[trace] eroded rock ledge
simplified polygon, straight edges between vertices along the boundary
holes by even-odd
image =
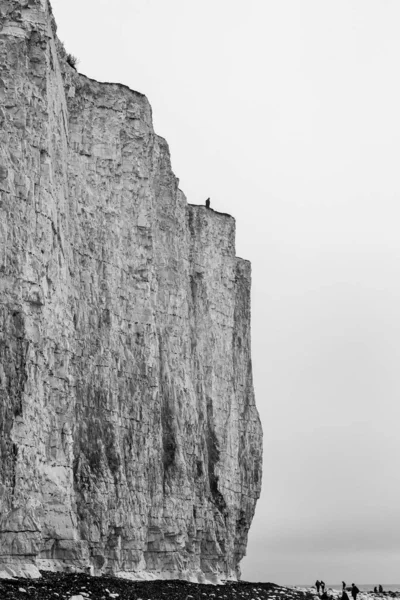
[[[250,263],[235,257],[235,219],[200,206],[188,205],[171,168],[167,143],[153,131],[150,105],[144,96],[118,84],[97,83],[80,74],[68,65],[47,0],[0,0],[0,569],[37,576],[39,570],[71,569],[136,577],[149,576],[215,580],[237,577],[261,484],[262,433],[253,394],[250,346]]]

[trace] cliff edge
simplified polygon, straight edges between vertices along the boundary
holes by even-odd
[[[185,578],[201,581],[237,577],[261,484],[262,433],[253,393],[250,345],[250,263],[235,257],[235,219],[200,206],[188,205],[171,169],[168,144],[153,131],[150,105],[144,96],[121,85],[95,82],[76,72],[67,62],[47,0],[0,0],[0,571],[35,576],[39,570],[86,570],[94,574],[111,573],[132,578],[147,577]]]

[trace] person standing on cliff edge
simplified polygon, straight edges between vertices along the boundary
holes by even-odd
[[[206,207],[206,208],[210,208],[210,198],[208,198],[205,203]]]

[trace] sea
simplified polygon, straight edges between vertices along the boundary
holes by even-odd
[[[374,590],[374,588],[379,586],[380,582],[371,584],[361,584],[354,582],[361,592],[370,592]],[[400,591],[400,583],[394,584],[383,584],[382,582],[383,591]],[[333,590],[342,591],[342,582],[337,584],[326,584],[326,590],[333,589]],[[316,587],[312,584],[310,585],[297,585],[294,587]],[[347,584],[346,589],[350,589],[352,581],[350,584]]]

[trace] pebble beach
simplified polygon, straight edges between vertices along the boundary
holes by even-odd
[[[269,583],[232,582],[221,585],[200,584],[177,580],[132,581],[114,577],[94,577],[84,574],[42,573],[42,577],[38,579],[0,579],[0,600],[168,600],[282,600],[286,599],[295,600],[315,600],[315,593],[305,589],[284,587]]]
[[[200,584],[177,580],[131,581],[110,576],[94,577],[84,574],[48,573],[43,571],[41,579],[22,579],[18,578],[0,579],[0,600],[287,600],[319,600],[314,587],[284,587],[272,583],[234,582],[228,582],[222,585]],[[390,590],[380,594],[364,591],[359,594],[357,600],[385,600],[385,598],[400,598],[400,590]],[[342,592],[328,588],[328,596],[334,600],[339,600]]]

